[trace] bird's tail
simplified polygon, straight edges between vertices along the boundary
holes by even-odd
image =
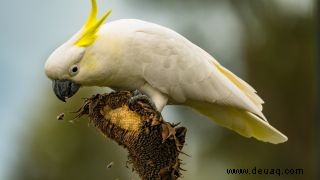
[[[261,141],[267,142],[275,144],[286,142],[288,138],[278,130],[271,126],[268,122],[263,120],[257,116],[247,111],[239,109],[232,107],[223,106],[209,103],[196,102],[192,102],[187,104],[195,110],[215,121],[218,124],[222,126],[230,129],[246,137],[253,137]]]

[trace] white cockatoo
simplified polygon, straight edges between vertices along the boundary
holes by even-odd
[[[74,95],[81,86],[93,86],[108,87],[115,89],[138,90],[152,99],[157,110],[161,111],[167,103],[188,106],[206,116],[222,126],[230,129],[246,137],[253,137],[259,140],[276,144],[287,141],[287,137],[269,124],[262,112],[263,101],[252,87],[220,64],[209,54],[176,32],[168,28],[152,23],[134,19],[126,19],[118,20],[102,25],[112,10],[104,14],[101,18],[97,18],[97,5],[95,0],[91,0],[92,6],[91,13],[84,27],[69,40],[54,51],[48,59],[45,65],[46,75],[53,80],[53,89],[58,98],[64,101]]]

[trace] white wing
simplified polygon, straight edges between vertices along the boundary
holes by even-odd
[[[136,58],[136,61],[140,62],[143,67],[143,76],[147,82],[164,93],[169,95],[176,103],[183,103],[187,100],[195,100],[235,107],[249,111],[265,119],[261,111],[263,101],[255,94],[255,90],[249,85],[226,69],[219,64],[215,59],[200,48],[189,41],[177,33],[164,27],[149,23],[139,22],[141,25],[136,28],[135,33],[133,37],[136,44],[129,44],[136,47],[139,53]]]
[[[142,68],[142,78],[154,88],[167,95],[177,104],[184,104],[192,107],[201,113],[211,118],[221,125],[233,130],[246,137],[254,137],[260,140],[274,143],[278,143],[286,141],[287,137],[267,123],[266,119],[262,113],[262,105],[263,101],[252,87],[235,75],[220,65],[212,56],[177,33],[167,28],[154,24],[136,20],[128,20],[125,22],[128,26],[132,25],[131,39],[127,47],[135,55],[129,57]]]

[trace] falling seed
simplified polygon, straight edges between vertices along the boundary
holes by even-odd
[[[62,113],[57,116],[57,120],[64,120],[64,118],[65,114],[63,113]]]
[[[107,169],[110,169],[114,164],[114,162],[110,162],[107,166]]]

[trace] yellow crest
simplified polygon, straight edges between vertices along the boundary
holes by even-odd
[[[97,31],[98,31],[102,24],[105,20],[110,14],[112,10],[110,10],[103,15],[100,19],[97,19],[97,13],[98,13],[96,0],[91,0],[92,7],[90,15],[84,27],[79,39],[77,40],[75,44],[80,47],[85,47],[91,45],[94,41],[95,40]]]

